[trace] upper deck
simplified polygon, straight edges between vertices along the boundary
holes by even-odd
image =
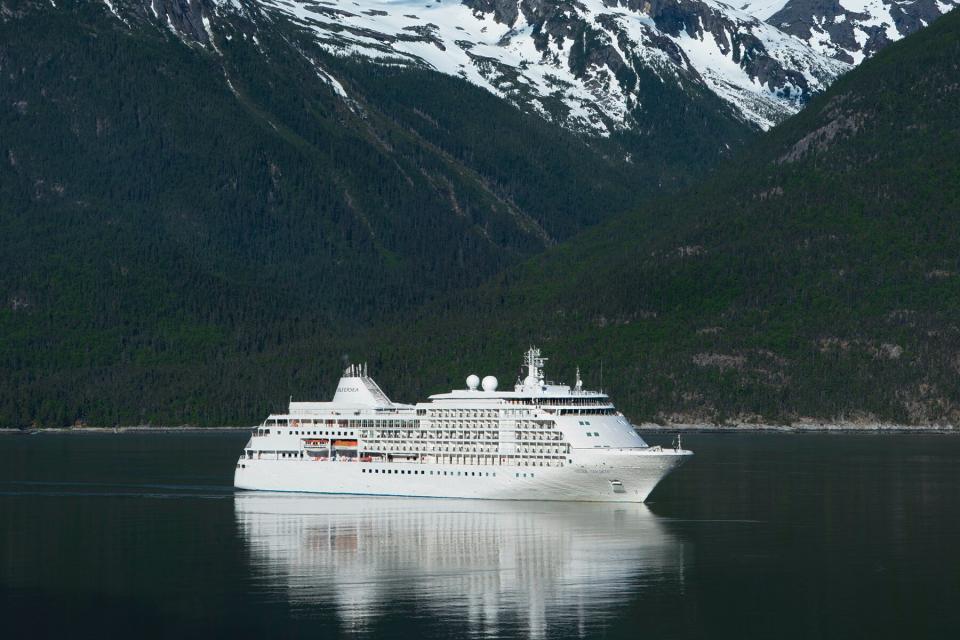
[[[498,382],[494,376],[468,376],[467,388],[434,395],[416,405],[393,403],[368,375],[365,367],[354,365],[346,369],[330,402],[290,402],[288,413],[271,415],[254,433],[246,455],[282,459],[306,459],[386,463],[395,462],[412,463],[558,467],[575,462],[574,452],[647,450],[647,445],[604,393],[584,390],[578,369],[574,386],[546,382],[539,350],[533,348],[526,354],[527,375],[510,390],[498,390]]]

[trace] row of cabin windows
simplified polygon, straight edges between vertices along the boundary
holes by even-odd
[[[353,435],[352,433],[340,431],[333,432],[331,431],[305,431],[296,430],[288,432],[288,435],[336,436],[349,436]],[[270,435],[270,429],[255,429],[255,435],[260,436]],[[277,431],[277,435],[283,435],[281,431]]]
[[[246,450],[247,459],[253,459],[255,454],[260,458],[264,453],[271,454],[276,454],[280,458],[303,458],[305,454],[301,451],[297,452],[290,451],[286,452],[280,451],[268,451],[250,450]]]
[[[441,471],[437,471],[393,469],[363,468],[361,473],[385,474],[420,475],[455,476],[482,477],[496,477],[496,472],[491,472]]]
[[[418,474],[423,475],[428,473],[426,471],[418,470],[369,469],[362,469],[362,473],[406,474]],[[488,476],[496,477],[496,472],[470,472],[436,471],[436,475],[451,476]],[[514,463],[525,466],[551,466],[550,462],[527,460],[522,460]],[[303,458],[303,452],[299,452],[299,456],[296,452],[279,452],[282,458]],[[254,459],[254,454],[260,455],[265,452],[258,451],[246,450],[247,459]],[[516,473],[516,477],[528,477],[527,473]],[[238,463],[237,468],[245,468],[245,464]],[[529,477],[534,477],[535,473],[529,473]],[[434,471],[429,471],[429,475],[434,475]],[[567,461],[572,464],[572,459]]]
[[[288,427],[296,428],[300,427],[319,426],[346,428],[378,427],[388,428],[413,427],[417,425],[417,420],[401,419],[371,419],[359,420],[353,419],[349,420],[337,419],[272,419],[267,419],[264,426],[269,427]]]
[[[617,410],[613,408],[598,408],[592,409],[559,409],[559,415],[613,415],[617,414]]]
[[[433,409],[428,413],[433,417],[448,417],[471,418],[495,418],[499,415],[499,411],[494,409]],[[422,415],[418,410],[418,415]]]
[[[512,405],[559,406],[582,406],[608,404],[609,400],[606,396],[594,396],[590,397],[568,397],[546,398],[534,398],[506,399],[506,403]]]
[[[362,469],[362,473],[381,474],[424,475],[434,475],[435,471],[417,470],[389,469],[370,468],[372,469]],[[436,475],[467,477],[496,477],[496,472],[455,471],[436,471]],[[516,478],[536,477],[534,473],[518,472],[514,474]]]

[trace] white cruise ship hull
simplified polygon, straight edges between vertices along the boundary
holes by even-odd
[[[690,451],[651,448],[637,451],[597,452],[579,456],[585,462],[557,467],[445,465],[414,463],[375,463],[344,461],[315,461],[308,459],[241,459],[235,473],[234,483],[237,489],[351,495],[464,498],[471,499],[575,501],[635,503],[644,502],[658,483],[691,455]]]
[[[286,414],[272,414],[254,429],[236,464],[234,484],[238,489],[347,495],[643,503],[659,482],[693,453],[682,449],[678,435],[675,448],[650,447],[604,393],[584,390],[578,370],[574,387],[546,381],[540,350],[532,347],[525,353],[526,378],[517,381],[512,391],[499,391],[496,377],[468,375],[467,388],[434,395],[416,405],[393,403],[367,373],[366,366],[348,365],[330,402],[290,402]]]

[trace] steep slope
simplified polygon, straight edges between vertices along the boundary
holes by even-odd
[[[960,3],[956,0],[748,0],[736,4],[744,11],[807,43],[817,51],[849,63],[858,64],[884,47],[928,25]]]
[[[655,0],[651,2],[591,0],[445,0],[429,3],[394,0],[329,1],[313,0],[266,0],[263,4],[292,17],[316,34],[317,41],[332,52],[425,66],[466,79],[568,128],[600,135],[655,126],[661,113],[656,106],[661,94],[680,89],[693,101],[704,91],[718,97],[732,114],[763,129],[797,111],[812,95],[822,90],[848,67],[814,51],[767,24],[712,0]]]
[[[210,21],[207,3],[170,1],[144,5],[116,2],[114,6],[85,2],[3,2],[0,10],[0,272],[0,377],[4,382],[2,422],[9,424],[44,416],[62,423],[84,416],[83,404],[111,386],[130,399],[144,392],[168,364],[179,380],[191,379],[190,365],[229,354],[253,355],[290,339],[352,329],[452,289],[479,283],[490,274],[636,202],[687,170],[652,157],[642,165],[624,162],[622,149],[604,143],[590,144],[463,81],[430,71],[376,66],[330,57],[300,40],[296,26],[239,10]],[[56,397],[80,382],[86,385],[65,410]],[[118,375],[145,375],[134,384],[117,384]]]
[[[344,357],[368,358],[392,395],[407,399],[457,380],[468,368],[500,373],[529,340],[543,340],[559,362],[583,364],[594,377],[603,357],[606,384],[637,417],[837,416],[860,410],[899,420],[931,420],[953,416],[956,343],[955,223],[949,213],[957,210],[956,120],[944,105],[956,100],[956,19],[952,15],[879,55],[768,137],[711,185],[682,197],[653,200],[659,185],[711,164],[727,134],[748,135],[713,109],[691,108],[683,91],[661,99],[664,117],[653,130],[676,144],[626,163],[623,139],[574,136],[462,80],[421,67],[380,65],[327,54],[313,31],[253,3],[211,4],[195,0],[111,4],[0,1],[0,159],[0,424],[249,422],[287,397],[325,394]],[[639,210],[462,296],[448,296],[619,211]]]
[[[133,243],[167,240],[186,261],[238,279],[281,288],[314,269],[327,272],[336,285],[321,279],[295,282],[298,294],[328,298],[392,296],[400,286],[412,297],[478,278],[635,202],[644,189],[636,169],[609,152],[616,148],[593,147],[460,81],[422,71],[365,66],[335,58],[321,64],[320,54],[286,42],[292,35],[279,24],[269,32],[241,19],[219,25],[226,35],[207,46],[186,46],[165,29],[130,29],[107,19],[96,5],[63,3],[57,11],[45,4],[42,10],[3,21],[4,187],[7,210],[55,220],[66,212],[107,224],[130,223]],[[77,244],[64,235],[61,246],[66,250]],[[34,232],[19,226],[7,233]]]
[[[960,102],[960,12],[887,48],[842,79],[800,114],[765,136],[736,165],[682,198],[664,200],[580,236],[447,307],[474,305],[468,318],[451,312],[446,320],[423,319],[422,330],[434,336],[453,335],[459,326],[471,327],[452,344],[435,340],[420,355],[405,356],[403,360],[442,361],[444,352],[469,352],[486,364],[500,361],[529,341],[538,341],[560,362],[581,364],[596,384],[599,358],[603,358],[604,382],[638,418],[665,420],[797,420],[805,418],[923,423],[960,420],[960,216],[960,115],[944,106]]]

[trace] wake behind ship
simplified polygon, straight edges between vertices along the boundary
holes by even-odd
[[[518,380],[512,391],[498,391],[496,377],[469,375],[466,389],[430,396],[429,401],[413,405],[393,403],[359,364],[346,368],[331,402],[290,402],[287,414],[270,415],[253,433],[236,465],[234,484],[240,489],[341,494],[529,500],[643,502],[660,480],[692,455],[692,451],[648,446],[604,393],[584,390],[578,373],[574,387],[545,381],[540,350],[532,347],[525,355],[526,378]]]

